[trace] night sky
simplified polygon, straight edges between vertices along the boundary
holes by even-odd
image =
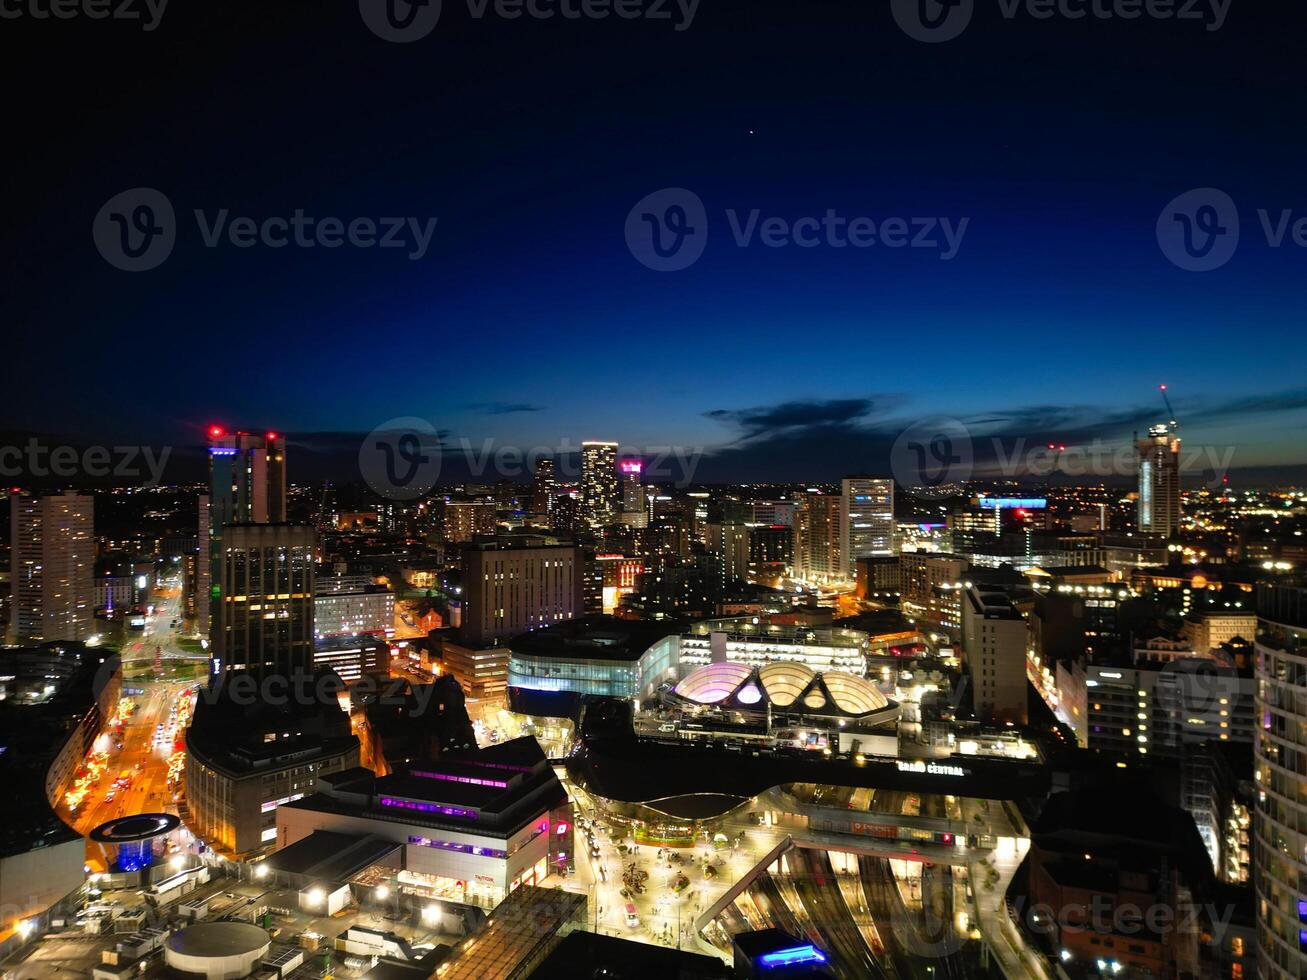
[[[533,446],[608,437],[630,446],[704,446],[703,479],[832,479],[853,468],[877,470],[894,435],[919,416],[953,415],[977,432],[1044,441],[1120,440],[1165,416],[1156,385],[1170,383],[1187,440],[1237,446],[1236,469],[1307,463],[1302,295],[1307,248],[1267,246],[1256,210],[1306,212],[1302,6],[1234,0],[1220,31],[1196,21],[1004,18],[999,0],[977,0],[973,23],[952,42],[924,45],[896,27],[888,0],[702,0],[688,30],[671,21],[474,19],[465,0],[448,0],[431,36],[407,45],[383,42],[365,27],[356,0],[172,1],[153,32],[129,21],[4,19],[8,178],[3,236],[7,383],[0,429],[57,438],[195,445],[209,422],[286,430],[303,458],[398,416],[422,416],[453,437]],[[403,249],[204,247],[193,210],[242,216],[439,218],[427,255],[411,262]],[[795,219],[811,215],[969,219],[956,257],[928,249],[736,248],[725,210]],[[94,247],[92,219],[115,193],[141,186],[161,189],[178,213],[177,248],[159,268],[135,274],[112,269]],[[1194,274],[1168,263],[1154,235],[1159,213],[1181,192],[1217,187],[1237,201],[1243,232],[1238,254],[1222,269]],[[707,206],[709,234],[703,258],[686,271],[655,273],[634,259],[622,235],[628,212],[644,196],[668,186],[692,189]]]

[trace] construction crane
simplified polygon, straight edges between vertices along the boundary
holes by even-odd
[[[1175,412],[1168,394],[1169,386],[1166,384],[1162,384],[1158,387],[1161,393],[1170,417],[1169,425],[1173,432],[1178,431],[1178,423]]]

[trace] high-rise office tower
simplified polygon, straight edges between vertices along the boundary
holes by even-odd
[[[977,717],[989,722],[1027,724],[1026,663],[1029,631],[1027,623],[1005,594],[986,592],[974,585],[963,592],[960,605],[962,642],[974,688],[974,701]]]
[[[533,480],[532,513],[539,515],[547,515],[552,511],[556,485],[555,474],[555,464],[552,458],[546,457],[538,460],[535,465]]]
[[[248,670],[259,676],[288,675],[313,669],[316,530],[307,524],[231,524],[223,528],[218,577],[220,600],[213,630],[214,675],[231,670]]]
[[[582,443],[581,454],[581,504],[583,517],[593,525],[601,525],[607,523],[616,507],[618,495],[618,484],[616,462],[618,444],[614,442],[587,441]]]
[[[806,581],[825,581],[841,577],[844,573],[844,564],[841,557],[841,536],[840,531],[841,497],[810,490],[803,496],[794,516],[794,567],[796,576]]]
[[[93,497],[70,492],[46,497],[15,496],[11,498],[11,574],[12,604],[10,637],[14,642],[49,641],[83,641],[93,635],[93,574],[95,554]]]
[[[200,617],[198,632],[211,634],[217,622],[217,607],[220,597],[215,587],[219,585],[223,528],[229,525],[249,523],[278,523],[286,521],[285,441],[274,431],[261,436],[245,433],[229,433],[219,425],[209,429],[209,453],[210,491],[207,499],[201,497],[199,539],[199,565],[208,571],[197,574],[197,587],[208,592],[208,602],[201,595],[196,604]]]
[[[719,584],[724,588],[735,582],[748,580],[750,529],[742,524],[730,524],[710,523],[705,526],[705,544],[707,553],[713,557],[719,573]]]
[[[579,548],[540,536],[524,536],[470,544],[462,550],[464,591],[461,635],[464,642],[474,647],[494,646],[524,632],[568,620],[580,615],[582,606],[582,572]]]
[[[645,489],[641,482],[643,462],[639,460],[623,460],[619,467],[621,475],[620,483],[621,491],[621,520],[624,525],[639,528],[648,527],[648,512],[646,508]]]
[[[856,558],[893,555],[894,515],[894,481],[890,479],[878,479],[851,477],[843,480],[840,504],[840,549],[845,579],[854,579]]]
[[[1178,530],[1181,510],[1180,475],[1180,438],[1169,425],[1156,425],[1149,429],[1148,438],[1139,441],[1136,446],[1138,457],[1138,527],[1140,531],[1171,536]]]
[[[1268,584],[1258,587],[1259,632],[1256,642],[1257,716],[1261,721],[1256,751],[1255,783],[1258,797],[1254,837],[1254,876],[1258,911],[1259,975],[1270,980],[1295,980],[1307,976],[1307,784],[1302,773],[1307,755],[1307,584],[1300,581],[1292,584]]]

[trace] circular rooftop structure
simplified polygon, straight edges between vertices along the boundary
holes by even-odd
[[[204,977],[208,980],[239,980],[249,975],[262,957],[268,952],[271,942],[269,934],[261,928],[250,924],[238,922],[203,922],[184,928],[173,933],[166,941],[165,960],[168,966],[180,972]]]
[[[673,692],[678,698],[699,706],[715,706],[740,710],[765,710],[768,706],[791,713],[856,718],[866,718],[897,709],[897,704],[885,696],[874,684],[862,677],[842,672],[817,672],[802,663],[775,663],[759,668],[740,663],[725,662],[705,665],[697,669],[676,685]]]
[[[104,846],[108,863],[119,872],[135,872],[152,865],[155,859],[155,841],[177,829],[181,822],[177,816],[164,813],[148,813],[119,817],[100,825],[90,832],[89,839]]]
[[[176,815],[161,813],[152,813],[120,817],[109,821],[93,829],[89,835],[91,840],[101,843],[112,844],[121,844],[147,840],[170,832],[178,828],[181,822]]]

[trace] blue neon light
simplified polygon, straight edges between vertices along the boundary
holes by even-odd
[[[982,508],[1007,509],[1041,509],[1046,508],[1048,502],[1046,498],[982,498],[978,502]]]
[[[216,456],[225,457],[238,455],[239,450],[232,448],[211,447],[209,451],[212,456]]]
[[[827,956],[811,944],[806,944],[765,954],[760,957],[760,964],[766,968],[771,968],[806,963],[826,963]]]

